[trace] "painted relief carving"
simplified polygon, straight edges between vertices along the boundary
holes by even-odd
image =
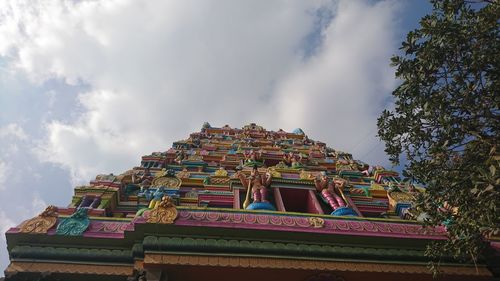
[[[37,217],[30,219],[22,224],[20,228],[20,232],[25,233],[45,233],[56,224],[58,215],[58,208],[54,206],[50,205],[41,213]]]
[[[323,228],[324,226],[324,220],[322,218],[316,217],[311,217],[308,219],[311,226],[315,228]]]
[[[172,200],[170,196],[163,196],[161,202],[149,213],[149,217],[147,220],[148,223],[172,224],[177,217],[178,213],[175,205]]]
[[[67,218],[62,221],[58,226],[55,232],[60,235],[74,236],[78,236],[82,235],[85,230],[89,227],[90,221],[87,214],[87,208],[78,208],[74,214]]]

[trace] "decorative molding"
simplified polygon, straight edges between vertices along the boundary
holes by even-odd
[[[194,255],[146,254],[144,260],[144,265],[181,265],[204,266],[214,266],[244,268],[260,268],[283,269],[317,270],[326,271],[355,272],[387,272],[398,273],[421,274],[431,275],[431,273],[425,264],[400,264],[376,263],[337,261],[328,261],[274,258],[262,257],[253,257]],[[478,267],[477,270],[473,266],[469,267],[459,266],[449,266],[441,265],[440,268],[444,274],[457,275],[492,276],[487,267]]]
[[[110,275],[114,275],[129,276],[133,274],[133,265],[128,266],[112,265],[81,264],[53,263],[44,263],[24,262],[20,262],[12,261],[5,271],[6,275],[10,274],[14,274],[20,272],[38,272],[43,273],[47,272],[58,273],[66,273],[87,274]]]
[[[215,209],[191,209],[184,207],[167,208],[171,218],[176,225],[189,226],[202,226],[214,228],[235,228],[303,232],[346,235],[351,234],[362,236],[385,237],[393,237],[409,239],[446,239],[446,232],[444,228],[425,228],[420,224],[400,222],[394,222],[358,219],[346,219],[318,214],[313,214],[309,216],[279,213],[268,213],[253,211],[243,211]],[[83,236],[90,237],[123,238],[126,231],[133,231],[136,224],[141,224],[149,222],[156,223],[151,216],[153,209],[134,219],[121,219],[117,221],[112,218],[101,218],[93,217]],[[10,229],[10,233],[21,232],[21,227],[30,221],[26,221],[18,227]],[[323,218],[323,227],[315,222],[311,223],[310,218]],[[59,224],[63,224],[71,217],[59,216]],[[153,213],[157,216],[166,214],[164,208]],[[63,234],[59,226],[58,234]],[[49,230],[48,235],[53,234],[53,230]]]
[[[94,248],[92,247],[87,248],[79,247],[63,247],[41,246],[32,246],[25,245],[21,246],[16,246],[10,250],[10,256],[14,261],[19,260],[29,260],[31,261],[36,260],[42,262],[52,261],[79,262],[109,262],[111,261],[116,264],[119,263],[129,263],[133,261],[133,253],[129,248],[121,249]]]
[[[377,236],[390,237],[428,239],[445,239],[446,232],[444,228],[425,228],[421,225],[415,224],[394,223],[374,221],[333,219],[321,218],[324,220],[323,227],[317,228],[312,225],[309,219],[311,217],[286,215],[277,215],[253,213],[241,213],[216,211],[180,210],[179,217],[174,224],[179,225],[202,225],[208,227],[234,227],[235,224],[240,228],[263,229],[290,231],[298,231],[313,232],[333,234],[352,234],[364,236]]]
[[[45,233],[57,223],[58,212],[58,208],[52,205],[50,205],[41,213],[38,216],[28,220],[21,225],[19,232],[26,233]]]
[[[228,177],[210,177],[210,185],[229,185],[230,181],[230,178]]]
[[[261,256],[269,256],[287,258],[305,258],[312,257],[329,260],[333,258],[338,259],[347,259],[380,260],[396,262],[409,261],[418,262],[416,261],[426,262],[423,249],[419,250],[402,249],[378,247],[358,246],[351,245],[345,246],[330,244],[302,243],[294,243],[279,241],[274,242],[270,241],[265,241],[238,239],[220,239],[168,237],[146,236],[143,241],[143,251],[150,253],[157,253],[158,249],[166,249],[178,253],[190,253],[211,254],[213,253],[230,255],[240,253],[252,253]]]
[[[88,229],[87,228],[86,234],[94,233],[113,234],[123,234],[125,230],[131,231],[134,229],[133,224],[132,222],[125,222],[105,221],[91,221],[91,222]]]
[[[151,223],[172,224],[178,215],[177,209],[172,200],[170,196],[163,196],[161,202],[149,213],[149,217],[148,217],[146,222]]]

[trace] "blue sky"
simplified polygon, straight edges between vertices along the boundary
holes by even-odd
[[[201,3],[197,1],[57,1],[7,0],[0,2],[0,231],[0,269],[4,269],[8,262],[4,233],[10,227],[37,214],[49,204],[65,206],[70,202],[73,186],[85,184],[99,173],[119,173],[139,163],[141,154],[167,150],[173,141],[187,137],[190,132],[199,130],[205,120],[216,126],[240,126],[254,121],[272,130],[301,128],[312,138],[322,140],[334,148],[351,152],[362,161],[391,167],[376,136],[376,118],[383,109],[391,106],[390,92],[397,84],[388,58],[396,52],[407,31],[416,28],[420,18],[431,9],[424,0],[402,1],[205,1]]]

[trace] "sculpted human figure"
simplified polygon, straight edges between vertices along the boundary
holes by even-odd
[[[290,166],[292,163],[292,159],[295,159],[295,157],[293,153],[294,152],[290,152],[287,154],[283,155],[283,159],[284,163],[285,163]]]
[[[251,185],[251,191],[253,195],[253,203],[260,202],[269,202],[267,196],[268,192],[267,188],[271,182],[272,176],[270,172],[267,172],[264,177],[258,172],[257,167],[254,167],[248,179],[243,173],[239,172],[238,177],[245,188]]]
[[[175,159],[174,158],[174,162],[180,165],[181,163],[182,165],[182,159],[183,161],[186,157],[184,150],[180,150],[182,151],[177,152],[177,155]]]
[[[177,174],[177,177],[183,179],[188,179],[190,177],[190,173],[185,166],[182,171]]]
[[[245,151],[244,156],[247,162],[255,162],[260,160],[261,158],[261,151],[257,151],[256,153],[253,149],[248,152],[246,152]]]
[[[337,188],[343,188],[345,182],[341,181],[342,180],[337,180],[337,182],[330,181],[326,173],[322,172],[314,181],[317,191],[321,193],[322,197],[326,200],[333,210],[343,207],[347,207],[344,201],[336,192],[336,184],[340,186]]]
[[[284,155],[283,158],[284,162],[288,165],[293,168],[299,168],[303,166],[301,162],[302,162],[303,157],[302,154],[295,155],[293,152],[289,152],[289,153]]]
[[[149,169],[147,167],[142,175],[143,176],[138,177],[134,172],[132,175],[132,183],[137,184],[139,184],[142,191],[144,188],[145,187],[149,187],[151,184],[151,174]]]

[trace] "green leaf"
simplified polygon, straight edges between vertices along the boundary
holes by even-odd
[[[419,28],[408,33],[400,48],[401,52],[391,58],[391,63],[396,69],[396,75],[402,82],[392,93],[394,100],[394,109],[384,111],[377,121],[378,135],[386,144],[385,150],[392,161],[398,161],[402,155],[408,161],[403,176],[426,184],[426,193],[418,199],[418,208],[429,215],[428,225],[441,225],[443,221],[450,218],[450,214],[438,210],[446,202],[455,209],[453,224],[448,229],[450,239],[433,245],[426,255],[438,265],[442,256],[455,257],[462,261],[474,262],[482,256],[487,243],[483,236],[484,230],[498,224],[498,204],[500,200],[499,179],[496,173],[500,156],[495,152],[499,133],[498,119],[499,105],[498,91],[500,67],[498,52],[500,48],[500,22],[498,18],[500,6],[494,0],[475,5],[474,1],[452,0],[432,0],[433,11],[421,19]]]

